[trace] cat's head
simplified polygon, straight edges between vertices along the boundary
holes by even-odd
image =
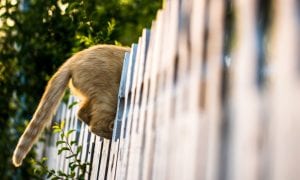
[[[110,112],[102,110],[100,110],[104,108],[102,107],[98,107],[97,104],[87,103],[82,106],[78,112],[78,118],[82,121],[89,126],[89,130],[93,133],[104,138],[111,139],[112,137],[113,130],[114,126],[115,112]]]
[[[89,130],[93,133],[97,135],[107,139],[111,139],[112,137],[113,130],[114,126],[114,121],[112,120],[106,120],[100,119],[102,120],[96,120],[96,118],[93,122],[93,119],[92,119],[89,125]]]

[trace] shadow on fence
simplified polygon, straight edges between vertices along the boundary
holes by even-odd
[[[164,9],[159,11],[150,31],[145,29],[137,45],[133,43],[131,52],[125,55],[123,70],[120,87],[118,108],[112,141],[105,140],[88,132],[87,127],[78,121],[75,114],[77,107],[69,109],[62,103],[55,120],[66,120],[66,129],[77,129],[77,134],[72,134],[72,140],[77,140],[82,149],[81,160],[92,164],[91,168],[85,179],[126,179],[130,180],[149,179],[180,179],[188,180],[192,179],[227,180],[284,179],[295,180],[300,178],[299,164],[300,160],[300,111],[299,50],[299,9],[296,0],[272,0],[272,9],[268,3],[249,0],[224,1],[180,0],[176,1],[166,1]],[[51,145],[46,148],[49,166],[67,172],[67,160],[63,159],[66,154],[57,155],[53,143],[59,138],[54,135],[51,139]],[[72,96],[67,103],[71,104],[75,101]]]

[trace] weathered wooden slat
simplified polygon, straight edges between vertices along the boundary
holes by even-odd
[[[68,107],[74,102],[74,97],[70,97],[67,104],[66,113],[65,119],[63,119],[61,120],[65,122],[64,131],[65,133],[69,131],[71,128],[72,111],[73,110]],[[68,174],[69,172],[69,167],[68,167],[70,160],[68,159],[64,159],[63,164],[64,162],[63,166],[63,170],[62,171]],[[62,156],[62,157],[66,157],[71,155],[72,154],[68,151],[67,153],[67,151],[63,151]]]
[[[168,171],[168,167],[169,159],[168,159],[169,135],[170,131],[169,126],[169,119],[167,117],[169,113],[169,102],[171,98],[172,91],[171,88],[168,89],[167,81],[168,73],[171,74],[174,68],[174,64],[170,62],[176,58],[170,58],[171,56],[175,57],[176,55],[175,49],[177,48],[177,34],[173,33],[178,30],[178,24],[172,22],[172,15],[175,15],[174,18],[175,20],[176,14],[171,14],[174,3],[170,5],[165,7],[162,19],[162,28],[161,33],[165,34],[160,41],[162,50],[156,60],[159,63],[157,75],[157,96],[154,102],[155,110],[155,116],[154,120],[155,128],[155,136],[156,136],[153,153],[154,154],[153,167],[153,179],[166,179]],[[169,87],[173,85],[173,78],[170,78]]]
[[[98,179],[106,179],[107,177],[108,166],[107,165],[109,161],[110,146],[111,142],[109,140],[105,139],[103,139],[103,148],[101,156],[100,168],[98,173],[99,175],[98,174]]]
[[[145,109],[142,108],[142,99],[143,95],[142,94],[144,86],[144,81],[143,83],[144,78],[145,68],[146,65],[147,51],[149,47],[150,34],[150,30],[144,29],[142,37],[142,48],[140,65],[141,67],[140,75],[139,76],[140,78],[137,83],[138,83],[138,89],[137,93],[139,94],[139,98],[136,102],[138,105],[139,111],[135,113],[136,117],[135,117],[138,121],[136,128],[136,132],[138,133],[137,140],[137,146],[139,149],[138,160],[136,166],[137,166],[136,171],[136,175],[137,179],[141,179],[142,177],[144,161],[143,153],[144,149],[144,138],[145,134],[144,134],[145,114]]]
[[[205,97],[207,97],[206,93],[207,89],[206,83],[208,83],[207,74],[206,60],[209,61],[209,57],[205,57],[205,50],[209,48],[206,44],[206,33],[208,29],[207,25],[209,14],[209,8],[208,4],[212,1],[194,0],[190,5],[186,5],[185,11],[191,11],[190,16],[190,38],[189,36],[191,42],[190,47],[190,64],[189,66],[190,70],[188,79],[189,83],[185,86],[190,87],[187,90],[190,95],[188,106],[188,110],[190,115],[191,121],[191,127],[186,127],[195,131],[190,135],[192,139],[197,139],[196,145],[191,146],[188,148],[196,148],[196,152],[194,151],[192,152],[196,154],[195,160],[190,163],[196,167],[191,169],[193,169],[194,179],[209,179],[207,174],[208,164],[208,152],[207,148],[208,144],[208,130],[210,122],[206,113]],[[198,128],[193,128],[194,125]],[[217,2],[220,4],[223,2]]]
[[[56,134],[51,134],[50,139],[50,143],[46,149],[46,157],[51,157],[51,159],[49,158],[48,162],[47,160],[47,165],[50,169],[54,169],[56,170],[58,166],[57,167],[59,160],[58,162],[57,150],[55,144],[55,143],[58,139],[58,135]],[[61,115],[63,110],[63,104],[61,104],[58,109],[57,113],[54,118],[54,122],[59,122],[60,120]]]
[[[126,77],[125,75],[127,74],[129,63],[129,53],[126,53],[124,59],[123,67],[122,72],[123,76],[121,78],[120,86],[119,90],[118,99],[118,107],[116,117],[116,123],[114,126],[114,132],[113,137],[114,141],[115,141],[121,137],[122,119],[125,109],[125,105],[126,89]]]
[[[150,48],[151,44],[151,39],[150,34],[153,35],[153,30],[149,31],[147,31],[144,36],[145,38],[147,49],[146,47],[145,57],[145,61],[143,65],[144,67],[143,77],[142,81],[141,98],[139,122],[139,128],[138,126],[139,131],[141,134],[141,138],[140,140],[142,144],[141,145],[141,152],[140,157],[141,155],[141,161],[139,167],[139,173],[138,177],[141,179],[145,179],[144,170],[145,165],[147,162],[146,163],[145,148],[145,135],[146,137],[145,129],[147,118],[147,104],[148,100],[149,84],[149,79],[150,73],[149,75],[149,70],[151,67],[151,57],[152,53],[151,52],[152,48]],[[152,40],[153,41],[153,37]],[[153,42],[152,43],[153,46]]]
[[[270,130],[269,134],[270,144],[268,154],[270,154],[269,166],[269,178],[274,180],[285,179],[295,180],[300,178],[300,170],[298,165],[300,161],[300,145],[299,141],[300,133],[300,113],[299,109],[300,105],[300,98],[299,55],[299,46],[300,42],[299,33],[300,26],[299,21],[299,1],[295,0],[289,0],[285,1],[281,0],[274,0],[273,3],[274,12],[273,17],[273,23],[271,27],[271,36],[268,63],[269,61],[272,73],[270,81],[272,82],[268,88],[269,100],[269,104],[270,109],[269,114],[270,118],[269,122],[270,126]]]
[[[81,123],[80,128],[80,132],[79,136],[78,143],[77,142],[78,147],[81,146],[83,146],[84,142],[83,143],[84,139],[85,131],[85,127],[84,123]],[[78,158],[81,160],[83,156],[82,154],[82,152]],[[77,171],[76,174],[77,176],[79,173],[79,171]]]
[[[127,74],[125,74],[126,78],[126,82],[125,93],[126,94],[124,103],[125,105],[125,109],[123,113],[122,121],[121,136],[119,144],[118,159],[118,163],[119,161],[116,171],[116,175],[117,173],[116,179],[124,179],[126,176],[127,167],[128,155],[127,157],[128,151],[128,147],[129,141],[128,143],[129,137],[129,130],[130,124],[128,121],[128,116],[130,105],[131,100],[131,96],[132,96],[130,91],[132,84],[132,69],[134,66],[134,61],[136,56],[137,46],[136,44],[133,44],[131,48],[131,49],[128,66],[127,70]]]
[[[78,105],[76,105],[71,108],[73,111],[72,110],[71,121],[71,128],[70,126],[69,130],[76,130],[76,132],[72,133],[69,137],[69,142],[75,141],[77,142],[79,141],[80,131],[81,124],[82,124],[77,117],[77,115]],[[74,152],[78,151],[77,150],[77,145],[75,144],[74,143],[71,147]],[[71,97],[75,99],[74,100],[72,103],[76,101],[76,102],[80,102],[79,101],[77,98],[73,97]],[[74,172],[77,173],[76,175],[78,175],[78,173],[79,172]]]
[[[163,33],[161,42],[162,44],[162,50],[160,53],[160,59],[156,60],[159,62],[159,67],[157,81],[157,88],[158,94],[154,105],[156,108],[155,122],[156,126],[155,135],[157,137],[154,142],[155,143],[153,152],[153,156],[155,156],[153,164],[153,172],[152,179],[170,179],[170,173],[174,174],[174,169],[172,169],[172,163],[170,149],[172,149],[172,140],[174,136],[175,129],[171,129],[172,122],[174,117],[174,113],[171,107],[174,106],[173,96],[174,84],[174,73],[176,66],[177,47],[178,47],[177,40],[178,42],[178,19],[179,1],[169,1],[169,3],[165,4],[164,11],[162,33]]]
[[[116,178],[116,174],[117,166],[121,164],[117,163],[119,162],[119,156],[118,158],[119,153],[120,141],[121,135],[122,121],[125,109],[125,97],[126,80],[126,76],[122,76],[121,79],[118,97],[118,105],[113,135],[113,140],[111,146],[111,152],[110,156],[111,156],[109,164],[108,177],[108,179],[114,179]],[[127,71],[129,63],[129,53],[126,53],[124,57],[123,67],[122,72],[123,75],[127,74]]]
[[[140,117],[139,115],[141,103],[140,105],[141,98],[142,82],[144,70],[145,56],[146,58],[145,52],[146,54],[147,40],[150,37],[147,37],[147,32],[148,31],[144,30],[143,35],[140,40],[139,43],[139,47],[137,55],[135,62],[136,66],[135,71],[138,73],[134,76],[138,77],[134,80],[134,82],[133,86],[136,86],[134,91],[135,95],[133,101],[134,106],[132,106],[132,116],[131,139],[129,149],[130,153],[128,163],[128,174],[127,179],[140,179],[139,174],[140,169],[141,165],[141,139],[142,135],[138,128],[140,121]]]
[[[103,147],[103,143],[102,139],[98,136],[96,136],[95,141],[95,147],[93,155],[92,167],[91,174],[91,179],[98,179],[100,166],[101,158]]]
[[[91,173],[92,169],[93,160],[94,156],[93,156],[95,149],[95,142],[96,138],[94,137],[97,136],[91,133],[89,133],[90,135],[90,139],[88,140],[89,144],[89,148],[87,154],[87,158],[86,162],[90,163],[90,166],[87,167],[87,172],[85,176],[85,179],[92,179],[90,178],[92,173],[92,171]]]
[[[63,170],[64,158],[61,153],[59,156],[58,154],[58,159],[56,167],[56,170]],[[63,104],[62,113],[60,119],[59,117],[59,122],[60,124],[63,120],[64,122],[64,120],[66,116],[67,107],[66,104]],[[57,136],[57,140],[60,140],[60,136]],[[60,145],[57,147],[59,148],[62,146]]]
[[[228,179],[237,180],[242,179],[249,180],[253,180],[257,178],[259,173],[259,155],[260,151],[258,144],[260,137],[259,127],[260,123],[259,110],[259,96],[258,87],[256,81],[256,68],[257,61],[256,36],[255,9],[256,5],[255,1],[250,1],[236,0],[234,3],[234,8],[236,12],[236,45],[233,50],[232,55],[232,75],[231,80],[232,87],[230,95],[231,109],[232,117],[230,123],[231,144],[230,149],[228,167],[229,165]]]
[[[200,168],[196,166],[199,157],[205,156],[205,151],[202,150],[203,147],[198,145],[205,144],[206,126],[206,121],[203,121],[203,116],[200,116],[199,106],[197,109],[198,102],[193,104],[191,109],[191,102],[198,99],[199,95],[200,74],[201,70],[198,69],[198,74],[193,77],[191,77],[190,73],[195,73],[190,69],[198,67],[197,66],[191,67],[191,64],[196,65],[196,62],[191,61],[190,44],[189,34],[190,32],[192,7],[192,1],[183,1],[179,6],[178,15],[179,13],[178,30],[178,43],[176,68],[173,75],[176,79],[174,83],[174,95],[173,100],[175,103],[173,107],[173,120],[169,127],[172,128],[170,150],[170,162],[168,178],[173,179],[196,179],[197,173],[201,173],[205,167]],[[198,66],[201,62],[201,58],[197,59]],[[204,14],[205,11],[198,11],[198,13]],[[201,22],[201,18],[206,18],[202,16],[197,20]],[[204,136],[198,136],[199,132]],[[172,173],[171,169],[176,173]],[[181,141],[180,145],[177,144]],[[201,34],[197,36],[201,37]]]
[[[140,66],[140,58],[139,58],[141,50],[141,45],[140,47],[141,42],[141,38],[139,38],[139,42],[137,46],[137,54],[134,60],[134,66],[131,70],[133,74],[133,78],[132,85],[130,91],[132,95],[131,96],[130,102],[131,106],[129,109],[127,120],[128,124],[128,128],[127,132],[128,136],[128,146],[125,148],[128,148],[128,160],[126,174],[126,179],[135,179],[133,176],[135,169],[136,169],[135,164],[136,158],[132,157],[132,154],[138,154],[137,150],[135,147],[135,138],[136,134],[134,128],[134,127],[136,123],[136,119],[134,119],[134,111],[137,107],[138,105],[134,103],[136,98],[138,98],[136,93],[137,89],[137,84],[138,74]]]
[[[163,11],[158,11],[156,20],[152,27],[150,45],[153,49],[152,52],[151,59],[147,59],[147,62],[151,63],[151,67],[147,68],[145,73],[149,73],[149,82],[148,102],[145,129],[144,163],[143,176],[146,179],[150,179],[155,178],[152,176],[153,168],[153,161],[155,157],[153,154],[154,150],[155,136],[154,132],[155,128],[154,120],[155,114],[154,110],[155,106],[156,94],[157,78],[159,62],[158,63],[161,47],[161,40],[162,36],[161,32],[162,30],[163,16]]]
[[[132,169],[134,169],[134,163],[133,163],[131,158],[133,149],[132,147],[133,131],[132,127],[134,123],[133,115],[133,111],[135,107],[134,100],[135,102],[136,94],[136,90],[137,74],[139,67],[139,55],[141,50],[139,45],[140,43],[140,38],[139,40],[139,44],[137,44],[136,53],[136,55],[132,57],[131,61],[135,62],[134,63],[130,69],[132,78],[129,89],[129,93],[131,94],[129,97],[128,102],[130,105],[129,109],[128,107],[127,121],[126,119],[127,124],[126,135],[127,138],[125,146],[122,148],[125,148],[127,152],[126,160],[126,166],[124,166],[125,170],[124,178],[128,179],[132,178],[130,176],[132,173]]]
[[[206,167],[205,178],[209,180],[216,180],[222,177],[220,169],[221,148],[222,116],[222,83],[222,64],[223,42],[224,34],[223,36],[224,24],[224,3],[216,0],[212,0],[208,2],[208,27],[207,54],[207,63],[205,97],[204,96],[205,108],[207,115],[208,126],[207,153]],[[197,161],[203,162],[203,157]],[[201,55],[199,52],[198,57],[199,59]],[[195,74],[190,76],[191,78],[196,75]],[[203,27],[202,30],[203,33]]]

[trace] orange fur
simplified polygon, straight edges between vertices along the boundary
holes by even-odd
[[[69,82],[70,90],[81,99],[80,108],[78,112],[78,117],[87,124],[88,124],[90,131],[105,138],[111,138],[112,134],[112,129],[117,106],[117,95],[119,87],[121,73],[124,54],[131,49],[110,45],[98,45],[82,51],[76,54],[66,61],[53,76],[49,81],[41,100],[33,117],[20,139],[14,152],[12,161],[15,166],[20,166],[22,162],[36,141],[46,125],[52,118],[56,111],[57,107],[63,96]]]

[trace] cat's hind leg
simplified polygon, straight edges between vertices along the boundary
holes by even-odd
[[[89,100],[86,100],[80,103],[80,107],[77,114],[78,118],[82,121],[88,125],[89,125],[91,118],[91,104]]]

